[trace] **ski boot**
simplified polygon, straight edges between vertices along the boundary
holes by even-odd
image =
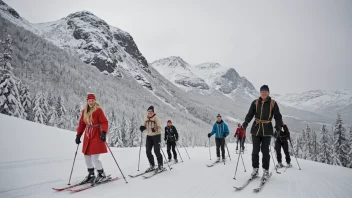
[[[263,175],[261,179],[261,181],[266,181],[269,177],[270,175],[269,170],[266,170],[264,169]]]
[[[99,170],[97,170],[98,174],[94,181],[95,185],[96,184],[106,181],[108,179],[105,174],[103,169]]]
[[[159,163],[157,170],[157,172],[161,172],[166,170],[161,163],[160,165]]]
[[[170,159],[172,158],[168,159],[169,164],[172,160]]]
[[[226,158],[222,158],[222,162],[226,162]]]
[[[80,185],[88,183],[93,183],[95,179],[94,168],[88,168],[88,174],[85,178],[84,180],[79,183]]]
[[[258,174],[259,168],[254,168],[252,173],[251,174],[252,177],[257,177],[259,173]]]
[[[287,168],[291,168],[292,166],[292,164],[291,163],[287,163]]]
[[[220,162],[220,157],[217,157],[217,160],[215,161],[216,163]]]
[[[283,168],[284,166],[280,161],[276,166],[276,168]]]
[[[178,159],[176,158],[174,159],[175,163],[178,163]]]
[[[150,165],[150,167],[144,172],[150,172],[154,170],[155,168],[155,166],[154,165]]]

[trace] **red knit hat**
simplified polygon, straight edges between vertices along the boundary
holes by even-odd
[[[96,100],[96,96],[92,93],[87,95],[87,100],[92,99]]]

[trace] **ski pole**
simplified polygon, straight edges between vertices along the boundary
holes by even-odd
[[[301,170],[301,169],[299,164],[295,153],[293,147],[291,140],[291,136],[290,138],[290,142],[293,152],[294,155],[296,159],[296,161],[299,167],[299,170]]]
[[[231,161],[230,153],[228,147],[226,143],[226,140],[224,138],[225,143],[228,153],[230,160]]]
[[[240,158],[241,152],[240,153],[239,154],[237,163],[236,168],[235,174],[233,179],[236,180],[236,176],[239,162]],[[241,151],[241,148],[240,150]]]
[[[244,165],[243,155],[241,153],[241,157],[243,164],[244,168],[244,172],[246,172],[245,163]]]
[[[211,161],[211,156],[210,143],[210,136],[209,139],[209,149],[210,159]]]
[[[69,180],[68,185],[72,185],[70,183],[72,174],[73,172],[73,170],[76,158],[79,145],[78,143],[77,148],[75,154],[73,163],[70,176]]]
[[[161,150],[164,157],[167,163],[170,170],[171,170],[171,168],[168,162],[168,160],[166,160],[166,157],[164,153],[162,148],[159,149]]]
[[[140,162],[140,156],[141,152],[142,140],[142,134],[141,132],[140,146],[139,155],[138,166],[138,170],[139,172]]]
[[[106,142],[105,143],[111,154],[114,160],[122,175],[126,183],[128,183],[124,175],[117,162],[110,148]]]
[[[175,141],[175,146],[178,152],[182,162],[183,162],[183,160],[178,148],[176,144],[176,143]]]
[[[188,153],[186,147],[185,149],[184,145],[180,145],[183,147],[184,147],[185,150],[190,160],[190,157]]]
[[[276,171],[277,174],[281,174],[281,172],[278,172],[274,158],[272,154],[271,147],[271,143],[269,148],[272,158]],[[276,154],[276,151],[275,152]]]

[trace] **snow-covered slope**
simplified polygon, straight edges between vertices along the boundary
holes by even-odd
[[[173,57],[164,58],[153,62],[151,65],[153,67],[161,74],[167,79],[169,80],[177,86],[184,89],[188,90],[188,88],[196,88],[206,90],[210,89],[209,88],[209,87],[205,82],[204,80],[200,78],[191,71],[191,66],[180,57],[176,57],[172,56]]]
[[[352,99],[352,90],[314,90],[301,93],[293,93],[289,94],[281,95],[277,97],[280,102],[288,106],[294,107],[303,110],[336,116],[336,113],[339,112],[343,113],[351,111]]]
[[[189,197],[259,197],[268,197],[309,198],[313,197],[326,198],[348,198],[352,194],[352,190],[349,185],[352,177],[352,169],[318,163],[299,159],[302,170],[298,170],[294,160],[293,168],[276,175],[275,171],[266,185],[259,194],[255,194],[252,189],[260,183],[258,178],[241,191],[236,192],[232,186],[239,186],[248,178],[251,171],[251,145],[245,145],[248,149],[243,156],[246,172],[240,162],[239,165],[236,180],[233,179],[237,162],[237,156],[234,151],[236,145],[228,144],[232,161],[228,160],[226,165],[220,164],[210,168],[204,166],[210,163],[208,147],[187,148],[191,159],[188,159],[185,150],[180,146],[179,150],[185,162],[173,165],[173,169],[147,180],[140,178],[127,178],[129,184],[125,183],[110,153],[103,154],[100,159],[102,161],[105,172],[121,178],[117,181],[74,194],[65,191],[61,192],[54,192],[51,187],[66,187],[68,182],[74,156],[77,146],[74,142],[75,136],[74,132],[57,129],[7,116],[0,114],[1,131],[0,148],[0,174],[2,178],[0,182],[0,197],[4,198],[17,197],[36,198],[59,197],[75,197],[79,198],[96,197],[143,197],[147,198],[166,197],[170,198]],[[111,148],[124,175],[134,174],[138,173],[137,168],[139,148],[118,149]],[[73,172],[71,183],[75,183],[83,179],[87,173],[80,144]],[[144,170],[149,167],[143,146],[142,151],[140,170]],[[215,152],[215,146],[211,150],[213,159]]]

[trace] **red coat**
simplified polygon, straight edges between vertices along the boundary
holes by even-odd
[[[107,148],[105,144],[105,142],[101,141],[100,137],[101,135],[101,131],[109,132],[108,131],[108,121],[102,109],[98,108],[97,110],[92,113],[92,123],[89,125],[84,122],[84,110],[83,110],[79,123],[77,130],[77,134],[81,136],[84,132],[84,137],[82,151],[84,155],[92,155],[96,154],[107,153]]]
[[[241,138],[246,137],[246,133],[244,128],[242,126],[241,128],[237,128],[235,135],[236,136],[238,137],[236,138]]]

